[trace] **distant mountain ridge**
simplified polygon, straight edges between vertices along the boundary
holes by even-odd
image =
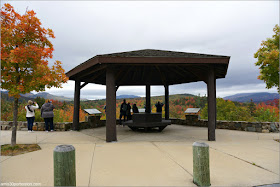
[[[139,96],[133,95],[120,95],[115,97],[117,98],[115,99],[121,99],[134,98],[139,98]]]
[[[40,92],[36,94],[31,93],[23,94],[19,94],[21,95],[21,99],[25,100],[34,99],[37,97],[40,97],[46,99],[50,99],[62,101],[72,101],[73,99],[67,97],[61,96],[57,96],[50,94],[46,92]],[[8,91],[1,91],[1,97],[4,98],[9,98],[8,95]]]
[[[255,103],[263,102],[276,99],[279,99],[279,94],[277,93],[259,92],[257,93],[243,93],[227,96],[222,99],[227,100],[228,100],[240,102],[250,102],[251,98]],[[60,96],[53,95],[46,92],[42,92],[35,94],[31,93],[25,94],[21,94],[20,100],[26,100],[34,99],[37,97],[41,97],[45,99],[50,99],[62,101],[73,101],[73,99],[68,97]],[[115,97],[117,98],[115,99],[126,99],[141,98],[140,96],[132,95],[120,95]],[[169,95],[170,100],[174,97],[180,97],[193,96],[195,95],[183,93],[185,94],[181,94]],[[8,97],[8,91],[1,91],[1,97],[5,99],[6,100],[12,100],[12,98]],[[164,95],[160,96],[153,96],[153,98],[158,99],[163,99]],[[80,99],[83,100],[85,99]]]
[[[61,101],[73,101],[73,99],[71,98],[66,97],[62,96],[58,96],[50,94],[46,92],[40,92],[36,94],[31,93],[23,94],[19,94],[22,96],[18,99],[20,99],[20,101],[27,101],[31,99],[35,99],[36,97],[40,97],[46,99],[51,99]],[[120,95],[115,97],[117,98],[115,99],[128,99],[141,98],[140,96],[132,95]],[[8,91],[1,91],[1,98],[2,98],[6,100],[12,101],[14,99],[8,96]],[[191,94],[183,93],[185,94],[181,94],[169,95],[170,100],[171,98],[179,96],[179,97],[190,96],[195,96]],[[152,96],[150,97],[157,98],[164,98],[164,94],[163,96]],[[106,98],[102,99],[97,99],[100,100],[105,100]],[[86,99],[82,99],[81,97],[81,100],[88,100]]]
[[[120,95],[115,97],[117,98],[115,99],[127,99],[140,98],[144,98],[139,96],[133,95]],[[182,97],[193,96],[195,95],[185,93],[183,94],[179,94],[169,95],[169,97],[170,99],[177,96]],[[151,98],[161,99],[165,97],[164,95],[159,95],[161,96],[151,96]]]
[[[223,99],[228,100],[240,102],[250,102],[251,98],[253,101],[253,102],[260,103],[258,102],[263,102],[276,99],[279,99],[279,94],[277,93],[259,92],[257,93],[242,93],[229,96],[224,97]]]

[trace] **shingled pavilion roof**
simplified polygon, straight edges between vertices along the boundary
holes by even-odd
[[[132,51],[108,54],[98,55],[82,63],[66,73],[70,80],[79,80],[82,82],[106,85],[106,70],[108,67],[113,68],[115,72],[116,84],[117,86],[130,85],[145,85],[148,83],[152,85],[169,85],[201,81],[205,81],[210,65],[214,66],[216,79],[225,77],[227,72],[230,57],[218,55],[193,53],[171,51],[148,49],[143,50]]]

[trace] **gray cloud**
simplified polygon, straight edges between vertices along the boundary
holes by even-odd
[[[55,48],[54,59],[50,61],[50,65],[56,60],[61,60],[66,72],[95,55],[100,54],[151,48],[156,49],[223,55],[231,56],[227,77],[223,79],[217,80],[217,95],[223,96],[245,91],[276,91],[276,89],[265,90],[265,84],[257,78],[260,70],[253,64],[257,61],[252,57],[260,46],[261,41],[272,36],[274,24],[279,23],[279,1],[251,1],[247,2],[235,1],[221,1],[195,2],[191,1],[161,2],[136,2],[120,1],[116,2],[84,1],[80,2],[70,1],[27,1],[10,2],[16,9],[22,13],[28,8],[33,9],[41,20],[44,27],[53,29],[57,38],[52,40]],[[206,83],[195,83],[170,86],[170,93],[206,93]],[[82,89],[82,97],[91,98],[105,96],[105,87],[90,85]],[[124,87],[119,89],[118,93],[125,94],[145,95],[144,87],[134,88]],[[47,90],[50,92],[60,94],[73,95],[74,85],[70,83],[64,86],[63,92],[56,89]],[[162,87],[153,87],[152,94],[164,94]]]

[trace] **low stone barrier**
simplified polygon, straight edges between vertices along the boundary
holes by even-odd
[[[279,132],[279,122],[258,122],[238,121],[229,121],[217,120],[216,127],[216,129],[222,129],[237,130],[242,131],[257,132],[264,133],[275,132]],[[186,115],[186,119],[185,120],[181,119],[171,119],[172,124],[176,124],[190,126],[204,127],[208,127],[208,120],[201,120],[198,115]]]
[[[227,121],[217,120],[216,129],[224,129],[244,131],[257,132],[264,133],[275,132],[279,132],[279,122],[258,122],[236,121]],[[208,127],[208,120],[201,120],[198,115],[186,115],[186,119],[171,119],[171,124],[174,124],[190,126],[204,127]],[[106,125],[106,120],[100,120],[100,116],[88,116],[85,122],[80,122],[80,129],[85,129],[96,128],[101,127]],[[54,124],[54,129],[57,131],[65,131],[70,130],[72,126],[72,122],[59,122]],[[38,131],[45,131],[45,126],[44,122],[34,122],[33,130]],[[11,121],[1,121],[1,130],[11,130],[13,122]],[[27,122],[18,121],[17,130],[27,130]],[[116,119],[117,125],[119,120]]]
[[[105,126],[106,122],[106,120],[100,120],[100,116],[87,116],[89,117],[85,119],[88,121],[80,122],[80,129],[84,129],[95,128],[103,126]],[[70,130],[72,126],[72,122],[58,122],[54,123],[54,130],[57,131],[65,131]],[[1,121],[1,130],[12,130],[13,121]],[[33,129],[35,131],[44,131],[45,129],[45,123],[43,122],[34,122]],[[27,121],[18,121],[17,130],[26,130],[27,132]]]
[[[58,123],[54,123],[54,130],[59,131],[66,131],[70,129],[71,129],[72,123],[70,122],[60,122]],[[12,130],[13,121],[1,121],[1,130]],[[33,129],[35,131],[44,131],[45,129],[45,123],[43,122],[34,122]],[[18,121],[17,130],[27,130],[27,122],[25,121]]]

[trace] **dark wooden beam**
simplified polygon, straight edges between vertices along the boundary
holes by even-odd
[[[103,71],[105,70],[101,71],[97,73],[92,76],[85,79],[85,81],[90,82],[91,82],[97,79],[99,76],[103,75],[106,71],[107,70]]]
[[[97,64],[98,64],[98,58],[94,57],[90,59],[74,68],[66,73],[66,76],[70,78],[73,77],[74,77],[78,74],[87,69],[92,67]],[[72,80],[71,78],[70,80]]]
[[[152,85],[148,84],[146,86],[146,108],[145,112],[147,113],[151,113],[151,97],[150,99],[151,95],[151,91],[150,93],[151,86]]]
[[[136,72],[134,69],[136,68],[133,68],[134,72],[133,70],[133,72],[132,79],[130,80],[134,81],[137,74],[137,70]]]
[[[195,75],[190,72],[186,73],[188,71],[184,70],[183,72],[180,72],[179,67],[178,69],[178,65],[176,68],[169,68],[172,70],[178,75],[179,75],[183,78],[188,77],[190,73],[191,74],[194,76]]]
[[[163,86],[165,87],[165,120],[169,120],[169,86],[167,85]]]
[[[139,67],[144,70],[142,70],[141,80],[144,80],[145,81],[144,77],[145,78],[146,69],[146,65],[141,66],[143,67]]]
[[[117,141],[116,128],[116,91],[115,76],[114,72],[112,68],[107,68],[106,73],[106,142],[108,142]]]
[[[160,69],[159,66],[155,65],[156,68],[160,74],[163,85],[164,85],[168,84],[166,83],[166,79],[164,75]]]
[[[205,78],[205,76],[201,74],[196,73],[195,71],[191,71],[186,69],[181,66],[179,66],[177,65],[176,67],[183,72],[185,72],[185,73],[193,75],[195,78],[199,80],[203,78],[204,80]]]
[[[138,63],[132,64],[119,62],[119,63],[106,64],[100,65],[99,63],[95,64],[96,69],[102,65],[113,66],[116,73],[115,79],[116,81],[116,85],[122,86],[137,85],[146,85],[147,82],[151,85],[166,85],[164,84],[172,85],[184,83],[194,82],[201,81],[207,82],[207,76],[208,68],[210,64],[204,63],[205,64],[183,63],[176,63],[176,59],[169,64],[163,63],[164,64],[154,63]],[[81,82],[85,82],[106,85],[106,72],[105,68],[100,70],[86,76],[82,74],[88,70],[85,70],[74,76],[70,77],[70,80],[76,80],[75,76],[82,75],[84,79],[80,79]],[[216,79],[225,77],[225,73],[227,69],[227,64],[213,64],[211,65],[215,65],[215,71]]]
[[[75,84],[74,101],[74,110],[73,119],[72,130],[79,130],[79,117],[80,101],[80,82],[81,84],[80,80],[75,80]]]
[[[119,80],[119,79],[124,73],[128,68],[127,66],[121,66],[121,68],[116,75],[115,79],[118,80]]]
[[[170,64],[174,63],[185,64],[189,63],[196,64],[200,63],[201,64],[228,64],[229,62],[230,57],[220,57],[206,58],[202,58],[194,57],[196,58],[187,57],[189,58],[183,57],[151,57],[125,57],[99,57],[98,60],[99,63],[105,63],[103,64],[110,63],[118,63],[139,64],[139,63],[146,64],[157,64],[155,63],[162,64]]]
[[[79,79],[83,79],[95,73],[95,72],[99,72],[98,71],[106,69],[107,65],[99,65],[99,67],[97,67],[91,70],[86,71],[86,70],[79,75]],[[98,66],[97,64],[96,66]]]
[[[116,83],[119,85],[121,85],[123,81],[129,73],[133,67],[134,66],[130,66],[127,70],[127,72],[126,70],[120,79],[116,79]]]
[[[210,65],[209,70],[207,83],[208,99],[208,141],[215,141],[215,137],[216,119],[216,80],[215,76],[214,67]]]
[[[80,90],[81,89],[89,83],[87,82],[85,82],[80,86]]]

